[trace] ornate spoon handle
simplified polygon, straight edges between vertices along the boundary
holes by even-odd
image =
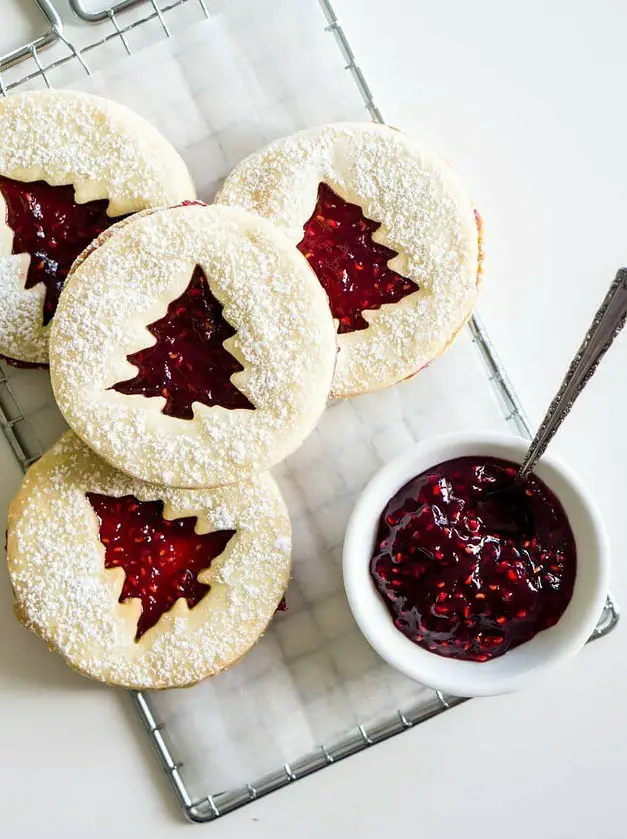
[[[533,468],[546,449],[550,441],[571,409],[575,401],[595,371],[602,358],[624,325],[627,317],[627,268],[621,268],[613,281],[603,302],[598,310],[586,335],[568,370],[556,395],[552,401],[521,465],[517,477],[524,478]]]

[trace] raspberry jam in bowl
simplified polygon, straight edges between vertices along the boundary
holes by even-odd
[[[592,633],[602,612],[609,585],[609,552],[605,530],[596,505],[583,485],[561,462],[546,454],[527,481],[516,483],[515,473],[529,446],[526,440],[504,434],[471,432],[443,436],[417,445],[386,465],[365,488],[351,516],[344,544],[344,580],[350,606],[364,636],[384,659],[414,680],[453,695],[472,696],[506,693],[523,687],[542,670],[577,653]]]

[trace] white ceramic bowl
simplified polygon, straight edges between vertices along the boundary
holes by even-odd
[[[556,625],[539,633],[529,641],[492,660],[483,663],[454,660],[432,653],[412,642],[394,627],[391,617],[370,576],[369,567],[380,515],[389,499],[412,478],[433,466],[454,458],[471,455],[487,455],[520,463],[528,446],[527,441],[507,434],[484,432],[468,432],[441,436],[416,445],[399,455],[380,470],[362,492],[350,518],[344,542],[343,563],[345,588],[352,612],[363,634],[375,650],[390,664],[416,681],[447,693],[460,696],[478,696],[511,692],[526,685],[546,668],[572,657],[582,648],[592,632],[602,612],[609,585],[610,559],[606,531],[596,504],[579,479],[557,459],[547,453],[534,471],[559,498],[570,522],[577,548],[577,569],[572,599]]]

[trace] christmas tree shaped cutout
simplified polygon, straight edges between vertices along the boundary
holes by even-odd
[[[12,254],[30,254],[30,260],[24,286],[27,290],[42,282],[45,287],[43,311],[43,326],[47,325],[55,313],[61,291],[69,271],[76,257],[104,230],[123,217],[113,218],[107,215],[108,199],[96,200],[80,204],[75,201],[74,187],[70,185],[52,186],[44,181],[23,182],[0,176],[0,192],[6,206],[6,222],[13,234]]]
[[[382,225],[365,217],[360,206],[345,201],[325,183],[320,183],[316,206],[311,217],[304,226],[304,236],[298,247],[308,261],[328,296],[333,317],[339,321],[338,333],[344,333],[367,329],[369,325],[361,313],[365,310],[379,310],[382,305],[396,302],[419,290],[417,285],[388,267],[388,262],[398,254],[393,250],[373,240],[372,235]]]
[[[179,598],[185,598],[190,609],[197,605],[210,590],[210,586],[197,580],[199,573],[210,567],[212,561],[223,552],[236,531],[224,530],[201,534],[195,533],[197,518],[193,516],[169,520],[163,517],[163,501],[141,501],[131,495],[118,498],[89,492],[87,498],[98,519],[100,540],[105,548],[105,568],[123,568],[125,576],[118,602],[122,603],[137,597],[142,604],[135,639],[139,640],[145,632],[157,624],[162,615],[171,609]]]
[[[222,307],[211,292],[205,275],[200,266],[196,266],[189,284],[181,296],[170,303],[164,317],[147,326],[148,331],[157,338],[154,345],[127,356],[127,360],[139,369],[134,378],[115,384],[112,388],[123,394],[166,398],[162,413],[181,419],[193,419],[193,402],[200,402],[208,406],[219,405],[228,409],[255,409],[252,404],[231,381],[229,377],[245,368],[224,348],[224,342],[235,334],[235,330],[222,316]]]

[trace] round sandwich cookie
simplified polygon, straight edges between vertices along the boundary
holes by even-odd
[[[186,490],[158,487],[134,479],[102,462],[73,432],[68,432],[28,472],[10,507],[8,522],[7,557],[17,617],[80,673],[107,683],[135,689],[157,689],[186,686],[217,673],[233,664],[256,643],[276,611],[288,582],[291,565],[291,538],[289,518],[278,488],[268,473],[226,489]]]
[[[305,130],[277,141],[242,161],[229,176],[215,200],[260,214],[278,224],[308,260],[328,296],[338,333],[339,351],[332,396],[349,397],[391,385],[415,374],[448,346],[470,316],[477,294],[481,257],[481,227],[478,214],[449,166],[414,138],[382,124],[337,124]]]
[[[40,365],[48,363],[49,330],[64,283],[74,260],[90,242],[117,220],[146,208],[163,206],[194,198],[195,191],[185,164],[169,142],[150,124],[127,108],[100,97],[72,91],[45,90],[13,95],[0,100],[0,354],[11,361]]]
[[[307,262],[274,224],[240,209],[191,204],[144,214],[104,234],[70,274],[51,331],[51,377],[56,400],[68,423],[89,446],[113,465],[138,478],[165,485],[195,488],[231,484],[273,466],[297,448],[314,427],[326,405],[337,354],[335,331],[326,296]]]

